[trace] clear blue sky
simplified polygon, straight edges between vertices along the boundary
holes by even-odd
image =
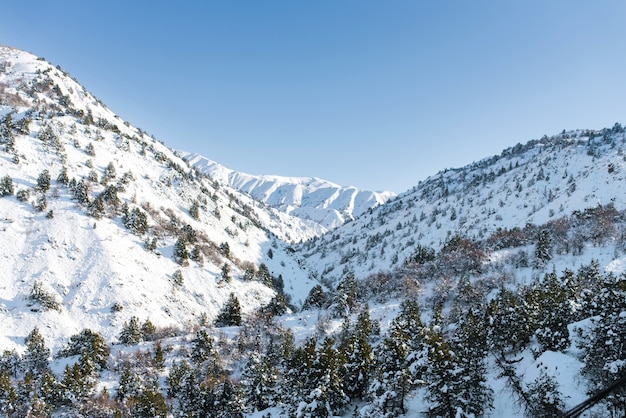
[[[248,173],[319,177],[344,185],[353,185],[363,189],[402,192],[441,169],[461,166],[498,153],[504,148],[565,129],[610,127],[616,122],[626,123],[626,2],[561,0],[491,1],[409,1],[327,0],[305,1],[239,0],[207,1],[135,1],[33,0],[4,2],[0,10],[0,43],[26,50],[62,67],[122,118],[154,135],[172,148],[198,152],[230,168]]]

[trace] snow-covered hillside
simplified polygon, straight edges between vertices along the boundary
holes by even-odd
[[[190,153],[184,155],[184,159],[188,161],[191,165],[222,184],[226,184],[251,196],[255,199],[290,215],[309,221],[313,221],[322,226],[326,231],[331,230],[359,216],[368,210],[382,204],[395,196],[393,192],[374,192],[358,190],[354,187],[343,187],[328,181],[317,178],[287,177],[272,175],[253,175],[235,171],[225,167],[201,155]]]
[[[62,70],[30,54],[7,47],[0,47],[0,177],[2,181],[0,203],[0,270],[5,272],[0,279],[0,321],[3,325],[0,348],[15,348],[36,324],[53,344],[87,326],[114,340],[124,322],[133,315],[161,326],[181,327],[203,315],[213,319],[232,292],[238,297],[246,313],[270,301],[276,291],[254,275],[263,264],[274,277],[282,277],[285,291],[296,304],[304,298],[313,283],[290,255],[283,241],[299,241],[321,233],[316,225],[263,206],[233,188],[220,186],[190,166],[174,152],[115,115]],[[44,307],[41,295],[54,303]],[[182,272],[182,280],[174,281],[176,271]]]
[[[482,239],[502,228],[524,227],[527,223],[540,224],[595,206],[612,204],[619,210],[626,208],[626,195],[620,192],[626,184],[626,141],[622,127],[617,124],[612,128],[599,131],[571,131],[505,149],[499,156],[490,157],[462,168],[444,170],[422,182],[412,189],[324,236],[310,241],[298,247],[299,254],[321,279],[334,282],[349,270],[361,278],[376,272],[387,272],[399,267],[414,251],[417,244],[439,249],[454,236],[471,239]]]

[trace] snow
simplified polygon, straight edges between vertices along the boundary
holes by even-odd
[[[249,195],[255,199],[277,209],[283,213],[289,214],[305,221],[311,231],[303,238],[311,238],[333,229],[359,216],[368,210],[382,204],[395,196],[393,192],[377,192],[361,191],[353,187],[343,187],[328,181],[313,177],[287,177],[272,175],[253,175],[229,169],[203,156],[192,153],[183,153],[184,158],[194,167],[214,179]]]
[[[279,238],[301,240],[321,231],[304,222],[264,206],[230,187],[214,188],[210,179],[194,176],[190,167],[173,151],[117,117],[62,71],[28,53],[0,46],[0,61],[6,63],[0,78],[5,94],[19,94],[25,104],[32,105],[34,99],[26,94],[27,86],[46,79],[71,101],[71,107],[93,115],[96,125],[85,126],[80,119],[66,113],[56,114],[50,123],[46,118],[33,118],[29,135],[16,135],[15,146],[20,157],[20,164],[14,164],[10,153],[0,149],[0,176],[8,175],[13,179],[15,190],[28,189],[32,192],[28,202],[21,202],[14,196],[0,197],[0,270],[7,273],[0,277],[0,321],[4,325],[0,337],[0,349],[23,349],[23,338],[37,325],[54,352],[71,336],[86,327],[99,332],[109,341],[115,341],[123,323],[135,315],[142,321],[149,319],[157,326],[184,329],[197,322],[202,313],[213,319],[232,291],[238,297],[245,314],[270,301],[275,292],[256,281],[244,282],[241,262],[248,262],[257,267],[264,262],[273,276],[283,276],[286,291],[295,303],[302,301],[315,283]],[[118,195],[132,207],[149,208],[148,225],[156,231],[157,252],[144,250],[143,237],[134,235],[123,226],[119,215],[97,219],[86,215],[86,210],[75,202],[67,189],[54,181],[64,165],[70,178],[83,179],[93,169],[100,178],[110,162],[116,168],[115,184],[126,172],[133,178]],[[189,224],[217,246],[224,242],[229,244],[232,261],[218,254],[200,264],[192,261],[182,268],[171,258],[175,237],[159,231],[158,223],[168,219],[168,213],[174,215],[182,225]],[[60,310],[45,311],[27,299],[35,282],[40,282],[45,290],[63,305]],[[37,178],[43,169],[49,170],[52,180],[45,211],[37,212],[30,204],[36,197]],[[12,111],[14,121],[26,116],[27,107],[0,106],[0,118]],[[56,95],[50,90],[32,93],[40,103],[56,106]],[[47,143],[37,138],[47,124],[58,136],[58,144]],[[187,210],[196,198],[206,202],[198,220],[191,218]],[[224,262],[232,263],[230,284],[220,282],[221,268]],[[180,268],[185,279],[180,289],[172,285],[171,276]],[[105,188],[94,181],[90,186],[92,198]],[[97,127],[100,118],[118,131]],[[89,144],[93,145],[95,156],[86,155],[85,148]],[[115,303],[124,306],[118,313],[110,310]],[[266,255],[271,247],[274,255],[271,260]],[[53,211],[53,219],[45,218],[49,210]]]
[[[419,243],[439,250],[454,234],[481,240],[501,228],[523,227],[527,223],[541,224],[599,204],[626,209],[626,196],[618,192],[626,179],[626,163],[621,151],[626,142],[623,134],[615,136],[617,145],[601,144],[591,151],[589,137],[600,132],[573,131],[556,138],[509,150],[465,168],[441,171],[403,195],[360,191],[315,178],[256,176],[235,172],[197,154],[176,153],[120,119],[66,74],[34,56],[8,47],[0,47],[0,63],[6,63],[0,74],[0,118],[12,111],[14,120],[22,119],[35,101],[49,106],[32,120],[30,135],[16,135],[15,145],[21,162],[14,164],[12,153],[0,149],[0,176],[10,175],[17,190],[30,189],[30,201],[21,203],[15,196],[0,197],[0,323],[0,350],[24,350],[23,338],[37,326],[53,353],[84,327],[99,332],[108,341],[116,341],[123,323],[135,316],[161,327],[192,330],[203,314],[213,320],[232,292],[238,297],[245,313],[250,313],[270,300],[276,293],[257,281],[243,281],[244,264],[266,265],[273,276],[284,278],[284,288],[294,304],[300,305],[314,285],[333,283],[352,271],[359,280],[373,273],[398,269]],[[155,253],[144,249],[144,237],[133,234],[124,227],[119,214],[98,219],[88,216],[67,190],[54,182],[62,167],[66,167],[70,178],[85,179],[93,168],[100,178],[110,162],[116,167],[117,180],[129,171],[134,179],[118,193],[124,202],[148,212],[148,223],[158,244]],[[509,284],[526,284],[548,271],[575,270],[593,260],[615,275],[626,273],[626,256],[614,241],[599,245],[586,244],[580,256],[556,254],[544,269],[514,268],[509,261],[521,251],[533,252],[533,245],[490,252],[482,267],[510,278]],[[531,350],[524,351],[515,369],[528,386],[543,372],[555,379],[569,409],[586,399],[586,388],[580,374],[581,363],[575,330],[590,328],[590,318],[570,326],[571,344],[563,353],[545,352],[535,359]],[[214,250],[201,264],[191,260],[184,268],[173,260],[174,236],[165,231],[175,219],[207,237],[215,247],[228,242],[230,258]],[[336,333],[343,323],[321,310],[286,314],[276,320],[294,333],[297,345],[316,332]],[[119,132],[85,124],[68,112],[55,113],[56,93],[42,89],[27,96],[28,87],[47,78],[68,98],[74,109],[116,126]],[[494,416],[513,416],[521,414],[494,366],[487,378],[495,393]],[[370,305],[370,317],[379,321],[384,334],[398,312],[400,300]],[[49,169],[53,181],[43,213],[33,209],[38,174],[44,169]],[[28,298],[36,282],[62,307],[46,310]],[[426,392],[419,388],[408,397],[408,417],[424,413]],[[61,149],[37,138],[47,124],[57,134]],[[192,201],[205,200],[198,220],[188,214]],[[429,301],[436,283],[422,284],[420,298]],[[222,264],[230,262],[233,279],[228,283],[221,280]],[[175,287],[171,277],[181,269],[184,284]],[[226,338],[236,338],[237,327],[221,329]],[[90,185],[92,198],[105,187],[95,181]],[[251,417],[279,414],[278,409],[247,414]],[[54,361],[58,374],[71,359]],[[95,156],[85,155],[86,144],[93,144]],[[182,344],[185,337],[178,337],[169,343]],[[116,353],[132,349],[115,346]],[[197,175],[192,166],[208,176]],[[615,361],[611,368],[623,366]]]

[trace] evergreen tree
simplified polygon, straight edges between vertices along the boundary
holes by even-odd
[[[124,322],[119,338],[120,343],[127,345],[133,345],[137,344],[143,340],[143,336],[139,322],[138,317],[132,316],[128,322]]]
[[[361,412],[361,416],[369,418],[392,418],[406,413],[405,399],[414,386],[415,382],[407,364],[407,346],[401,339],[388,336],[375,348],[374,354],[377,366],[369,385],[367,397],[368,401],[366,406]]]
[[[493,409],[493,390],[487,385],[486,378],[487,373],[486,358],[488,353],[487,336],[487,324],[483,321],[483,317],[478,310],[470,309],[458,320],[456,332],[451,338],[450,345],[454,354],[452,358],[455,365],[453,372],[454,380],[451,384],[451,389],[455,397],[457,416],[471,417],[488,415],[489,411]]]
[[[591,328],[587,331],[581,331],[581,339],[578,347],[582,350],[584,365],[581,372],[587,379],[589,387],[589,395],[609,386],[626,374],[626,314],[624,314],[624,301],[626,301],[626,275],[617,279],[609,274],[602,282],[596,297],[598,301],[599,314],[591,319]],[[612,416],[623,416],[626,412],[626,388],[622,387],[610,393],[603,401]]]
[[[61,170],[56,180],[58,184],[66,186],[69,182],[69,179],[67,171],[67,169],[64,165]]]
[[[66,357],[84,354],[90,357],[96,368],[101,369],[105,367],[110,353],[110,349],[104,339],[100,334],[89,329],[84,329],[79,333],[70,337],[69,344],[57,353],[57,357]]]
[[[14,187],[12,178],[7,175],[0,178],[0,197],[10,196],[13,195],[14,191]]]
[[[15,404],[17,399],[17,395],[11,381],[10,375],[8,371],[0,369],[0,415],[9,417],[14,412]]]
[[[39,376],[49,370],[49,364],[50,350],[45,345],[45,341],[43,337],[36,326],[25,339],[26,351],[23,357],[23,362],[25,369],[35,377]]]
[[[186,263],[189,256],[185,240],[180,236],[174,244],[173,252],[174,258],[178,264],[182,265]]]
[[[503,287],[496,296],[489,303],[487,307],[487,314],[490,325],[488,329],[488,341],[490,349],[494,350],[498,353],[518,352],[526,347],[534,331],[532,328],[531,317],[525,304],[523,299],[517,294]]]
[[[234,383],[229,379],[225,379],[216,387],[215,416],[227,418],[244,418],[243,412],[245,408],[243,393],[240,386]]]
[[[37,179],[37,187],[41,192],[45,194],[49,189],[50,187],[50,181],[51,177],[49,171],[45,168],[39,175]]]
[[[539,377],[528,386],[528,397],[530,401],[528,405],[528,414],[533,417],[540,418],[548,418],[561,416],[564,412],[565,406],[562,396],[558,389],[558,385],[554,378],[546,373],[542,367]]]
[[[326,305],[327,301],[326,295],[321,285],[317,284],[310,290],[308,295],[303,303],[302,310],[321,309]]]
[[[350,314],[353,311],[357,304],[357,290],[358,288],[356,280],[353,273],[349,273],[341,280],[333,294],[330,309],[336,317],[343,317]]]
[[[227,283],[229,283],[232,279],[230,273],[230,265],[226,262],[222,265],[221,278],[222,282]]]
[[[548,230],[543,230],[539,232],[535,249],[535,267],[539,268],[543,268],[552,257],[551,239]]]
[[[219,327],[234,326],[240,326],[242,318],[241,309],[240,303],[237,297],[232,292],[228,299],[222,308],[215,321],[215,325]]]
[[[269,357],[262,354],[260,336],[256,336],[256,344],[249,354],[245,368],[242,375],[242,381],[243,393],[245,404],[249,406],[249,412],[260,411],[265,410],[273,404],[277,395],[276,390],[276,385],[278,377],[278,371],[275,365],[273,365]]]
[[[572,300],[569,294],[567,280],[559,279],[555,273],[550,273],[545,275],[543,282],[527,294],[526,300],[529,307],[528,311],[534,314],[534,321],[535,334],[540,347],[540,353],[547,350],[556,351],[562,351],[570,345],[568,325],[572,317],[571,312]]]
[[[306,385],[306,391],[297,408],[297,416],[305,418],[330,417],[340,415],[344,410],[349,401],[349,397],[345,394],[342,381],[339,374],[339,371],[343,364],[343,360],[340,354],[334,347],[334,340],[326,338],[320,348],[319,352],[308,373]]]
[[[354,329],[349,332],[340,345],[340,350],[341,356],[345,362],[340,369],[341,378],[344,383],[346,394],[352,399],[364,399],[369,385],[369,380],[373,370],[374,361],[373,356],[373,351],[369,341],[374,328],[369,315],[369,307],[366,305],[359,315],[356,323]]]
[[[125,213],[122,219],[124,226],[128,229],[133,233],[137,235],[143,235],[147,230],[148,226],[147,221],[147,217],[146,213],[136,207],[131,210]]]

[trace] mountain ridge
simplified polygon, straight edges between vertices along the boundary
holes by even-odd
[[[315,177],[288,177],[276,175],[253,175],[229,169],[218,163],[196,153],[183,153],[183,158],[193,166],[212,178],[250,195],[256,200],[275,208],[284,213],[306,220],[311,220],[321,225],[328,231],[356,218],[368,210],[382,204],[397,195],[390,191],[376,192],[364,191],[351,186],[346,187]]]

